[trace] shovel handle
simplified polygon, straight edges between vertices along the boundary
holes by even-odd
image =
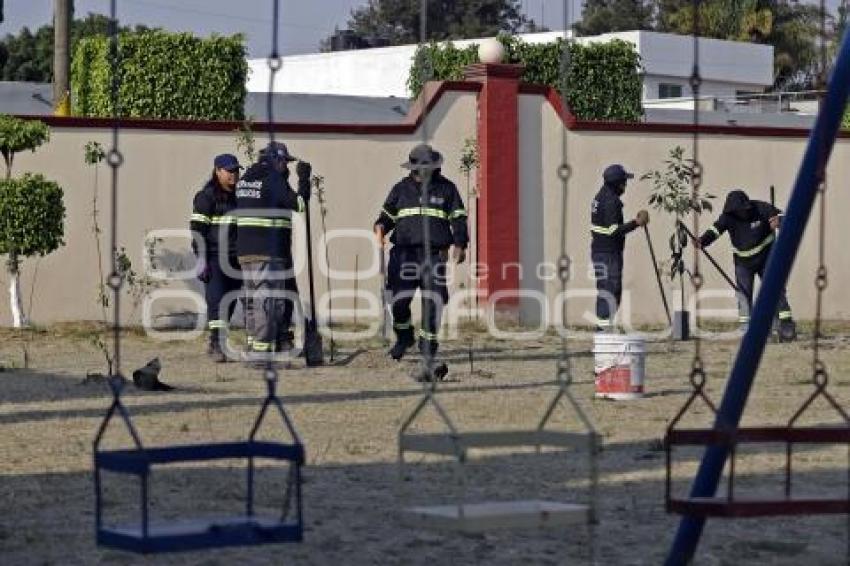
[[[643,228],[653,265],[653,270],[655,274],[665,311],[666,316],[668,320],[668,324],[672,325],[672,321],[669,306],[663,284],[661,278],[653,245],[646,224]]]

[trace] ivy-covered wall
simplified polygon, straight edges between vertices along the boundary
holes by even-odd
[[[122,117],[167,119],[242,120],[244,115],[245,83],[248,69],[243,39],[240,35],[229,37],[214,36],[205,40],[186,33],[173,33],[157,30],[119,34],[118,46],[119,112]],[[99,36],[80,40],[74,53],[72,64],[72,111],[76,116],[112,116],[110,38]]]
[[[522,82],[547,85],[565,93],[571,109],[578,118],[590,120],[638,121],[643,113],[641,103],[640,57],[632,44],[619,40],[585,45],[569,42],[569,60],[563,62],[564,40],[543,44],[529,44],[511,36],[500,36],[500,40],[506,49],[505,62],[525,65]],[[417,50],[408,80],[408,86],[412,96],[417,96],[427,80],[462,80],[464,67],[477,62],[477,44],[460,49],[450,43],[443,46],[433,43],[421,47]],[[566,74],[561,72],[562,67],[566,67]]]

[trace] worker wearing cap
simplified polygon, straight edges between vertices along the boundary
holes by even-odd
[[[237,216],[237,250],[248,297],[248,311],[245,318],[252,353],[263,354],[282,351],[289,341],[293,302],[297,295],[291,249],[292,212],[304,212],[306,202],[310,196],[311,165],[304,161],[299,161],[296,167],[298,178],[298,192],[294,192],[289,182],[289,164],[297,159],[290,154],[285,144],[274,141],[260,152],[259,161],[248,168],[236,188]]]
[[[235,187],[238,181],[241,167],[236,157],[230,154],[223,154],[215,157],[211,177],[200,191],[194,196],[190,227],[193,233],[192,248],[197,258],[196,271],[198,279],[204,283],[209,333],[208,353],[216,362],[225,362],[226,358],[221,347],[229,321],[236,303],[230,300],[222,309],[222,298],[230,292],[238,290],[241,286],[241,281],[238,277],[239,264],[236,258],[236,240],[235,217],[231,214],[236,205]],[[225,269],[221,262],[226,262],[230,269]]]
[[[623,260],[626,235],[638,227],[648,224],[649,220],[648,212],[644,210],[638,212],[635,219],[628,222],[624,221],[622,197],[625,191],[628,180],[635,177],[621,165],[615,164],[607,167],[602,174],[604,183],[592,201],[591,210],[591,259],[593,264],[598,294],[596,303],[597,331],[613,331],[614,319],[620,304],[622,295],[622,286]]]
[[[780,226],[781,211],[770,203],[750,199],[743,190],[732,190],[727,196],[722,213],[718,219],[697,241],[697,247],[707,247],[728,231],[732,242],[736,282],[738,288],[739,322],[744,329],[749,323],[754,291],[755,276],[762,278],[775,238],[775,231]],[[783,341],[793,341],[796,337],[796,326],[793,320],[791,309],[784,292],[780,297],[777,316],[779,336]]]
[[[411,173],[393,186],[374,225],[379,246],[384,246],[385,236],[391,233],[390,240],[392,244],[387,269],[387,286],[392,294],[392,306],[393,324],[396,340],[390,351],[390,356],[399,361],[415,342],[410,305],[417,288],[423,293],[423,308],[421,326],[418,333],[423,362],[415,377],[420,380],[432,380],[443,376],[446,368],[435,368],[432,363],[438,348],[438,334],[442,308],[449,298],[445,278],[445,265],[451,248],[454,262],[460,263],[465,260],[468,242],[467,213],[457,188],[451,181],[437,173],[442,163],[442,156],[425,143],[413,148],[406,163],[401,165]]]

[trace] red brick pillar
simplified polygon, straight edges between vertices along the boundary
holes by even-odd
[[[524,66],[504,64],[474,64],[463,70],[466,80],[479,81],[483,84],[478,99],[478,137],[479,151],[478,186],[480,191],[477,226],[479,262],[482,266],[478,285],[487,299],[500,290],[519,290],[519,199],[518,106],[519,80]],[[501,310],[505,308],[515,311],[519,301],[515,297],[499,299],[496,306]]]

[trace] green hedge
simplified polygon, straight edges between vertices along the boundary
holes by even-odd
[[[158,30],[119,34],[119,109],[121,117],[136,117],[166,119],[239,120],[244,118],[245,85],[248,68],[242,36],[199,38],[187,33],[171,33]],[[72,64],[72,111],[76,116],[112,116],[111,87],[111,68],[108,37],[81,38],[74,52]]]
[[[564,40],[560,39],[546,44],[529,44],[510,36],[500,36],[500,40],[506,48],[506,62],[525,65],[522,82],[552,86],[562,93],[566,84],[567,99],[573,113],[581,119],[598,120],[637,121],[643,114],[641,99],[642,82],[639,73],[641,64],[639,56],[632,44],[619,40],[585,45],[569,43],[570,62],[565,82],[562,78],[561,65]],[[444,46],[432,43],[420,47],[415,54],[408,81],[408,87],[413,97],[418,96],[427,80],[462,80],[464,66],[477,62],[477,44],[460,49],[449,43]]]
[[[65,208],[63,202],[63,190],[58,184],[39,174],[26,173],[20,178],[14,178],[0,181],[0,254],[8,254],[14,258],[20,258],[37,255],[45,256],[63,245]]]
[[[847,108],[845,111],[842,122],[842,127],[845,129],[850,129],[850,106],[849,104]]]

